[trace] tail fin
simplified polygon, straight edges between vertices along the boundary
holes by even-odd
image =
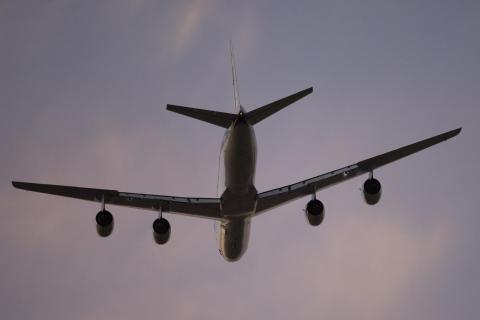
[[[251,111],[246,114],[246,117],[251,125],[253,125],[263,120],[273,114],[313,92],[313,87],[311,87],[286,97],[263,106]]]
[[[225,128],[229,128],[231,124],[235,119],[236,115],[228,113],[192,108],[182,106],[174,105],[167,104],[167,110],[174,112],[197,119],[212,124]]]
[[[230,53],[230,58],[232,73],[232,83],[234,90],[234,103],[235,111],[237,114],[240,110],[240,102],[238,84],[237,76],[236,67],[234,56],[234,53],[232,41],[231,39],[229,43]]]

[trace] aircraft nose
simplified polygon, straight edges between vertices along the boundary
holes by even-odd
[[[229,249],[223,251],[223,253],[220,249],[220,252],[223,258],[228,262],[235,262],[239,260],[243,256],[244,250],[241,250],[229,248]]]

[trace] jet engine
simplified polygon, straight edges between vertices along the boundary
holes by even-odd
[[[106,237],[110,235],[112,233],[114,225],[114,220],[112,215],[109,211],[103,210],[102,210],[96,214],[96,225],[97,233],[102,237]]]
[[[364,198],[367,204],[372,205],[374,205],[378,203],[380,199],[382,190],[381,189],[381,185],[379,181],[377,179],[373,178],[369,178],[364,182],[363,187],[363,192]]]
[[[324,206],[322,202],[316,199],[312,199],[307,203],[305,211],[308,222],[313,226],[317,226],[321,224],[324,218]]]
[[[168,242],[171,232],[171,228],[169,222],[165,219],[163,218],[159,218],[154,221],[153,226],[153,233],[154,239],[157,244],[164,244]]]

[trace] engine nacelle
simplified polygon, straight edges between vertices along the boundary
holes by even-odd
[[[316,199],[312,199],[307,203],[306,208],[305,210],[307,219],[310,225],[315,226],[317,226],[321,224],[324,218],[324,206],[322,202]]]
[[[171,228],[169,223],[168,220],[167,220],[163,218],[159,218],[154,221],[153,226],[153,233],[154,239],[157,244],[163,244],[167,243],[170,237],[171,232]]]
[[[98,212],[96,216],[96,228],[98,235],[102,237],[106,237],[110,235],[112,233],[114,225],[114,221],[113,217],[111,213],[105,210],[101,210],[103,211]]]
[[[363,192],[364,198],[367,204],[372,205],[374,205],[378,203],[380,199],[382,190],[380,182],[377,179],[373,178],[369,178],[364,182],[363,187]]]

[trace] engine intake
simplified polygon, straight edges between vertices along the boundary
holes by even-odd
[[[305,210],[307,219],[310,225],[315,226],[317,226],[321,224],[324,218],[324,206],[322,202],[316,199],[312,199],[307,203],[306,208]]]
[[[103,210],[99,212],[98,212],[96,216],[96,228],[98,235],[102,237],[106,237],[110,235],[112,233],[114,225],[114,220],[112,215],[109,211]]]
[[[364,182],[363,186],[363,190],[364,198],[367,204],[372,205],[374,205],[378,203],[380,199],[382,190],[380,182],[377,179],[373,178],[369,178]]]
[[[160,219],[156,219],[153,223],[153,233],[154,239],[157,244],[163,244],[167,243],[170,237],[171,232],[171,228],[169,223],[167,219],[162,218],[158,218]]]

